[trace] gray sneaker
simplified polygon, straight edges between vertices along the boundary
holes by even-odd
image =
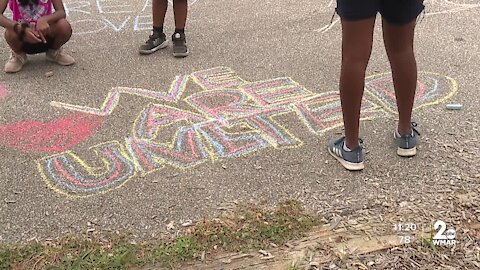
[[[150,54],[155,52],[168,46],[168,42],[166,40],[166,36],[164,33],[160,33],[153,30],[151,35],[150,35],[148,40],[144,44],[140,46],[139,51],[140,54]]]
[[[188,56],[189,52],[187,47],[186,44],[185,34],[177,32],[172,35],[173,49],[173,56],[179,58]]]
[[[358,171],[364,169],[364,162],[363,143],[361,139],[359,146],[351,151],[345,151],[343,147],[345,139],[345,137],[341,137],[341,138],[337,140],[333,140],[329,142],[328,149],[329,153],[339,161],[342,165],[344,167],[348,170],[353,171]]]
[[[412,122],[412,133],[406,135],[400,136],[397,131],[394,131],[394,137],[396,142],[398,146],[397,150],[397,154],[402,157],[411,157],[416,155],[417,151],[417,145],[419,140],[418,138],[420,134],[416,128],[418,123]]]

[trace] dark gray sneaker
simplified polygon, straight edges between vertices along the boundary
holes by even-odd
[[[417,129],[417,123],[413,122],[412,123],[412,133],[406,135],[400,136],[397,131],[394,131],[394,137],[398,147],[397,150],[397,154],[402,157],[411,157],[416,155],[417,151],[417,145],[419,140],[418,138],[420,134]]]
[[[155,52],[168,46],[168,42],[166,40],[166,36],[164,33],[160,33],[153,30],[151,35],[150,35],[148,40],[144,44],[140,46],[139,51],[140,54],[150,54]]]
[[[364,163],[363,142],[360,140],[359,146],[351,151],[345,151],[343,147],[345,139],[345,137],[341,137],[341,138],[337,140],[333,140],[329,142],[328,149],[329,153],[339,161],[342,165],[344,167],[348,170],[353,171],[358,171],[364,169]]]
[[[179,58],[188,56],[189,52],[187,47],[186,44],[185,34],[177,32],[172,35],[173,49],[173,53],[174,57],[178,57]]]

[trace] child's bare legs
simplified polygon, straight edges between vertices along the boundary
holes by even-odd
[[[51,49],[56,50],[60,48],[71,38],[72,34],[72,29],[70,25],[66,19],[61,19],[56,22],[51,24],[50,25],[50,31],[47,37],[53,40],[52,44]],[[5,38],[10,47],[15,53],[19,54],[23,53],[22,48],[22,42],[19,38],[17,34],[12,30],[7,29],[5,32]]]
[[[72,30],[71,26],[67,20],[65,19],[61,19],[57,21],[57,22],[50,25],[50,32],[47,36],[53,39],[53,42],[51,48],[52,50],[56,50],[60,49],[63,45],[69,41],[72,35]]]
[[[183,31],[185,27],[187,18],[188,8],[188,4],[187,0],[174,0],[174,9],[175,25],[176,31],[181,30]]]
[[[5,33],[5,37],[6,41],[9,45],[14,53],[5,65],[4,71],[8,73],[14,73],[20,71],[25,63],[27,62],[27,58],[26,54],[34,54],[42,52],[46,52],[47,59],[64,66],[72,65],[75,61],[74,58],[59,49],[70,39],[72,32],[72,28],[66,19],[61,19],[56,22],[50,24],[50,28],[46,38],[48,42],[47,44],[41,43],[28,43],[25,41],[21,41],[18,35],[15,31],[7,29]]]
[[[365,80],[365,72],[371,53],[372,48],[375,17],[363,20],[355,21],[346,21],[342,20],[342,60],[340,82],[340,93],[344,123],[345,131],[345,140],[346,146],[350,149],[355,149],[358,145],[360,112]]]
[[[17,34],[15,31],[8,29],[6,29],[5,34],[5,39],[7,43],[10,47],[14,53],[19,54],[23,54],[22,47],[22,43],[19,38]]]
[[[168,0],[153,0],[152,3],[153,25],[153,30],[149,38],[145,43],[140,46],[139,50],[140,54],[150,54],[167,47],[168,43],[167,43],[163,28],[164,24],[165,17],[168,7]]]
[[[153,0],[152,6],[153,20],[153,28],[163,28],[165,18],[168,7],[168,0]],[[174,0],[174,6],[175,28],[178,29],[184,29],[185,27],[187,17],[188,5],[187,0]]]
[[[160,28],[163,30],[164,21],[165,17],[168,7],[168,1],[166,0],[153,0],[152,6],[153,22],[153,27],[156,28]]]
[[[150,54],[154,52],[167,47],[167,42],[163,27],[168,6],[168,0],[153,0],[152,6],[153,20],[153,33],[145,43],[146,44],[141,45],[139,51],[142,54]],[[186,44],[184,30],[186,22],[188,6],[187,0],[174,0],[175,32],[172,37],[173,45],[173,54],[177,57],[184,57],[188,55],[188,50]]]
[[[340,82],[340,95],[343,117],[345,132],[345,137],[335,140],[330,141],[328,147],[329,153],[334,157],[347,169],[353,171],[363,170],[364,166],[364,155],[362,147],[359,147],[359,125],[360,113],[365,81],[365,73],[371,53],[373,41],[373,34],[375,22],[375,14],[368,14],[364,18],[346,19],[342,18],[342,56]],[[358,0],[352,0],[356,4]],[[339,7],[342,14],[341,5]]]
[[[153,26],[157,28],[163,27],[166,14],[168,7],[168,0],[154,0],[152,4],[153,12]],[[187,0],[174,0],[174,5],[175,28],[182,30],[185,28],[188,8],[188,4]]]
[[[60,50],[63,45],[69,41],[72,35],[72,29],[70,23],[65,19],[61,19],[56,22],[51,24],[50,25],[49,33],[47,35],[47,39],[52,39],[52,44],[46,54],[48,60],[55,62],[63,66],[67,66],[71,65],[75,63],[75,61],[73,57],[65,53],[64,51]]]
[[[22,43],[20,40],[18,34],[14,30],[6,29],[5,34],[5,39],[8,44],[13,52],[8,60],[5,65],[4,70],[7,73],[15,73],[21,70],[23,66],[27,61],[27,57],[25,52],[23,52]]]
[[[411,133],[411,119],[417,81],[417,67],[413,49],[414,31],[416,23],[415,20],[408,24],[400,26],[389,23],[383,19],[383,32],[385,48],[390,62],[394,84],[395,91],[399,116],[398,132],[402,135]]]
[[[185,35],[184,31],[187,17],[188,4],[187,0],[174,0],[174,6],[175,28],[175,32],[172,36],[173,48],[173,55],[176,57],[186,57],[189,53],[186,43]]]

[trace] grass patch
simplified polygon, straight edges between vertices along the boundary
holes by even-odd
[[[435,244],[433,243],[433,239],[435,231],[432,227],[432,231],[431,229],[430,234],[428,237],[422,237],[422,239],[421,244],[429,249],[433,251],[433,253],[437,253],[437,248]]]
[[[98,238],[91,236],[85,235],[80,237],[70,237],[59,240],[55,242],[37,243],[32,243],[25,245],[18,245],[14,246],[4,245],[0,246],[0,269],[95,269],[122,269],[123,266],[128,267],[137,261],[135,254],[137,250],[136,246],[129,243],[126,238],[110,236],[108,240],[105,238]]]
[[[280,245],[291,239],[301,236],[315,225],[318,224],[318,220],[305,214],[299,203],[290,201],[279,206],[275,211],[269,212],[252,205],[239,207],[239,211],[228,214],[220,219],[206,220],[199,223],[195,230],[194,235],[198,242],[203,246],[216,246],[228,251],[240,251],[245,249],[260,248],[267,247],[271,242]]]
[[[435,253],[437,252],[437,248],[433,242],[434,241],[430,238],[422,238],[422,245],[425,246],[431,250]]]
[[[289,270],[299,270],[299,268],[296,263],[292,263],[292,265],[291,265],[286,269]]]
[[[198,260],[204,253],[209,254],[221,251],[245,251],[257,248],[266,248],[272,243],[280,245],[288,241],[302,236],[314,226],[320,223],[318,219],[307,214],[298,202],[289,201],[282,204],[272,211],[260,207],[256,205],[243,205],[219,218],[202,220],[180,237],[170,241],[161,240],[137,243],[132,243],[130,236],[87,234],[40,243],[30,243],[23,245],[0,245],[0,269],[126,269],[151,265],[174,268],[183,262]]]

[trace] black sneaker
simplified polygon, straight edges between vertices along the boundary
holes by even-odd
[[[185,34],[177,32],[172,35],[173,49],[173,53],[174,57],[184,57],[188,56],[189,52],[187,47],[186,44]]]
[[[151,35],[150,35],[148,40],[144,44],[140,46],[139,51],[140,54],[150,54],[155,52],[168,46],[168,44],[166,40],[166,35],[163,33],[159,33],[153,30]]]

